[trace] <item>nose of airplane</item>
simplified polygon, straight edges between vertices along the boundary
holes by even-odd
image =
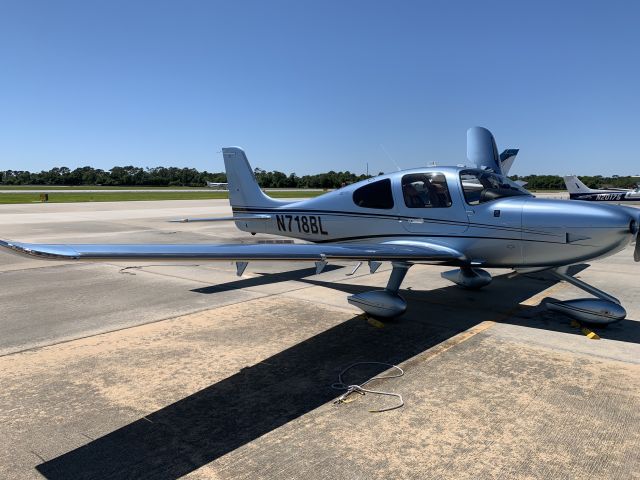
[[[632,217],[632,221],[630,223],[630,231],[635,238],[634,259],[635,262],[640,262],[640,243],[638,239],[640,228],[640,209],[626,206],[620,206]]]
[[[573,213],[577,216],[576,221],[587,225],[593,228],[605,228],[611,230],[613,233],[618,232],[623,235],[628,234],[636,235],[638,228],[638,214],[635,212],[630,212],[629,209],[620,207],[615,205],[580,205],[579,208],[575,208]]]
[[[523,234],[533,239],[544,240],[545,235],[549,240],[593,248],[602,254],[624,248],[637,234],[640,223],[640,211],[629,207],[621,207],[614,205],[604,205],[572,200],[550,200],[536,199],[527,203],[523,210]],[[564,234],[564,238],[557,237]]]
[[[614,205],[602,205],[579,201],[557,200],[542,200],[536,199],[536,201],[528,202],[525,206],[523,214],[523,225],[536,226],[550,226],[572,228],[606,229],[623,234],[634,233],[640,220],[640,211],[629,207],[621,207]]]
[[[609,240],[612,245],[622,241],[625,245],[629,242],[637,235],[639,222],[640,218],[639,211],[629,211],[634,209],[623,208],[615,205],[594,205],[589,204],[585,205],[573,206],[570,216],[567,223],[569,228],[588,229],[594,232],[594,238],[599,238],[605,243]]]
[[[634,222],[630,223],[630,228],[633,234],[637,234],[640,229],[640,208],[637,208],[626,206],[619,205],[618,208],[619,208],[626,212],[631,217]]]

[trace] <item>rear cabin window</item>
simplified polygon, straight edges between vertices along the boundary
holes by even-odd
[[[419,173],[405,175],[402,179],[402,189],[405,205],[409,208],[444,208],[452,206],[451,198],[444,175],[440,173]]]
[[[359,206],[364,208],[381,209],[392,209],[394,204],[391,187],[391,183],[390,179],[379,180],[361,187],[354,191],[353,198],[354,203]]]

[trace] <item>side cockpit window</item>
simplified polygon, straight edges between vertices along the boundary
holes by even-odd
[[[402,179],[402,189],[405,205],[409,208],[443,208],[450,207],[452,204],[450,193],[444,175],[440,173],[419,173],[405,175]]]
[[[353,200],[355,204],[363,208],[382,209],[392,209],[394,204],[391,187],[391,183],[390,179],[385,179],[376,181],[363,186],[355,190],[353,194]]]

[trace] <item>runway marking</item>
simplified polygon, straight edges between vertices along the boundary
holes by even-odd
[[[535,295],[520,303],[520,305],[530,306],[534,306],[539,305],[544,298],[548,296],[552,293],[566,288],[567,284],[564,282],[558,282],[558,283],[542,291]]]
[[[422,362],[428,361],[458,345],[459,345],[494,326],[498,322],[491,320],[487,320],[469,329],[454,336],[423,353],[418,355],[419,358],[414,357],[415,361]],[[408,369],[413,360],[413,358],[403,363],[403,368]]]

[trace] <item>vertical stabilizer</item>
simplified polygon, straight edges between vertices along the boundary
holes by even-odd
[[[222,149],[227,177],[230,203],[232,207],[248,207],[261,208],[279,206],[287,202],[283,202],[275,200],[267,196],[260,188],[246,156],[245,152],[239,147],[226,147]]]
[[[514,162],[519,151],[519,149],[506,149],[501,153],[499,157],[501,165],[503,175],[508,176],[511,168]]]
[[[564,181],[567,189],[570,194],[585,193],[591,193],[595,191],[588,187],[576,176],[564,176]]]

